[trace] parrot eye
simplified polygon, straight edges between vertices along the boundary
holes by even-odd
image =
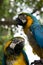
[[[22,22],[23,24],[26,23],[26,15],[22,14],[21,13],[18,17]]]

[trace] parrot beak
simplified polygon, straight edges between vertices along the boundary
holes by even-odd
[[[16,25],[22,25],[22,23],[20,19],[18,18],[16,18],[15,23],[16,21]]]
[[[27,22],[27,20],[25,16],[23,17],[21,14],[19,17],[18,15],[18,19],[17,17],[15,21],[17,26],[18,25],[24,26]]]

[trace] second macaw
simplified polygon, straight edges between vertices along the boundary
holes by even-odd
[[[20,37],[16,37],[12,39],[7,42],[4,46],[4,55],[2,61],[2,65],[29,65],[29,61],[27,57],[27,55],[23,49],[24,45],[24,38]]]
[[[31,41],[32,40],[33,41],[34,40],[33,44],[31,44],[35,50],[35,51],[42,59],[43,55],[43,52],[42,54],[43,51],[42,52],[43,49],[43,26],[41,26],[41,25],[37,19],[36,17],[31,14],[27,13],[23,13],[19,14],[17,19],[15,20],[19,23],[17,24],[23,26],[24,31],[27,35],[27,31],[29,34],[28,30],[28,28],[30,32],[31,31],[33,37],[30,37],[30,40],[31,38],[30,43]],[[29,37],[29,36],[28,35],[28,37]],[[36,44],[35,45],[35,43],[36,43]]]

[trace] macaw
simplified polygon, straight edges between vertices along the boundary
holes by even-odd
[[[37,19],[36,17],[31,14],[27,13],[20,13],[16,19],[16,23],[17,21],[19,26],[20,25],[23,26],[24,33],[28,36],[30,42],[31,47],[32,45],[33,51],[33,52],[37,54],[40,58],[43,58],[43,26],[41,26],[41,25]],[[28,32],[28,35],[27,34]]]
[[[24,43],[24,38],[20,37],[16,37],[7,42],[4,46],[4,54],[2,62],[2,65],[29,65],[29,62],[26,54],[24,50],[23,51]]]

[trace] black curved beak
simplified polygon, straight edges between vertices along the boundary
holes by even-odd
[[[15,21],[16,23],[14,24],[18,25],[22,25],[23,24],[21,20],[18,18],[17,17]]]
[[[16,21],[17,26],[18,25],[25,26],[25,25],[27,22],[26,15],[22,14],[18,15],[18,16],[15,21]]]
[[[22,20],[18,18],[16,18],[15,23],[16,21],[16,26],[19,25],[23,26],[24,27],[27,22],[25,21],[27,20]]]

